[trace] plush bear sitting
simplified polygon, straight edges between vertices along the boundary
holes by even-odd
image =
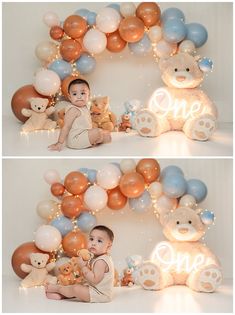
[[[121,124],[120,122],[118,130],[121,131],[130,132],[130,131],[132,127],[132,125],[130,119],[130,114],[126,113],[122,115],[121,118]]]
[[[160,222],[163,227],[163,232],[168,241],[162,242],[157,245],[153,254],[151,261],[147,261],[143,263],[138,272],[138,281],[144,289],[151,290],[159,290],[172,285],[186,285],[193,290],[203,292],[214,292],[222,282],[222,274],[220,265],[215,255],[211,252],[207,246],[199,241],[205,235],[206,225],[213,223],[207,222],[203,219],[204,214],[201,209],[195,210],[188,207],[180,207],[173,210],[160,213]]]
[[[28,288],[29,287],[38,286],[50,283],[52,284],[56,284],[57,280],[57,278],[50,275],[47,273],[49,272],[55,267],[55,263],[53,262],[47,264],[48,258],[49,260],[49,256],[48,254],[38,253],[33,253],[30,255],[30,259],[31,265],[23,264],[21,264],[21,268],[23,272],[29,273],[21,282],[21,286],[24,287]]]
[[[80,283],[84,281],[84,278],[80,269],[77,263],[77,257],[72,257],[71,260],[71,264],[73,265],[73,269],[75,277],[75,279],[76,283]],[[82,249],[77,252],[78,257],[80,257],[85,261],[89,262],[94,256],[93,254],[86,249]]]
[[[132,276],[132,270],[129,268],[128,268],[124,270],[124,274],[121,280],[121,286],[133,286],[134,282],[134,280]]]
[[[24,132],[28,132],[36,130],[50,130],[56,128],[56,122],[48,118],[54,111],[54,107],[52,106],[47,108],[49,101],[47,98],[43,98],[35,97],[36,98],[31,98],[30,101],[31,109],[22,108],[22,113],[25,117],[29,117],[22,127],[22,131]]]
[[[91,105],[90,109],[92,121],[93,128],[101,128],[105,130],[112,131],[114,131],[116,124],[116,118],[115,114],[110,111],[109,108],[109,99],[106,95],[105,97],[97,97],[91,100]]]
[[[63,264],[58,268],[59,270],[59,274],[57,278],[60,285],[64,285],[65,286],[74,284],[76,279],[73,272],[73,264],[70,262],[68,262]]]
[[[163,133],[172,130],[181,130],[191,139],[202,141],[208,140],[214,132],[216,126],[217,112],[215,105],[202,90],[198,88],[204,78],[204,73],[205,69],[199,67],[198,57],[194,57],[186,53],[179,53],[166,59],[160,59],[159,64],[160,70],[162,74],[162,79],[167,87],[160,88],[155,91],[150,99],[148,106],[148,111],[152,111],[155,115],[155,123],[154,132],[151,132],[153,128],[148,120],[147,114],[140,111],[136,118],[136,128],[140,135],[145,136],[158,136]]]

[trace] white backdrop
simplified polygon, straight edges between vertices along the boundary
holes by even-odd
[[[86,8],[96,12],[108,4],[104,2],[68,3],[59,2],[47,3],[3,3],[3,115],[11,115],[10,100],[15,91],[24,85],[32,83],[35,70],[41,66],[34,53],[35,47],[39,42],[50,39],[47,26],[42,21],[43,15],[48,11],[53,11],[57,13],[62,21],[76,10],[80,8]],[[171,7],[177,7],[185,13],[187,23],[194,22],[199,22],[207,28],[209,35],[208,42],[197,51],[202,55],[210,57],[214,62],[214,70],[204,81],[203,88],[218,106],[219,116],[219,121],[226,122],[232,122],[232,71],[233,67],[232,54],[232,3],[179,3],[159,2],[161,10]],[[144,104],[155,89],[162,86],[158,67],[151,54],[147,57],[137,57],[130,55],[128,48],[121,54],[113,54],[105,52],[97,56],[97,67],[94,73],[86,77],[91,85],[93,95],[109,95],[111,100],[110,106],[113,111],[120,116],[124,109],[122,104],[125,100],[137,98]]]
[[[36,212],[36,205],[42,200],[54,199],[50,193],[50,186],[44,182],[43,175],[47,169],[57,169],[62,178],[72,171],[82,167],[93,168],[97,169],[109,162],[120,162],[120,160],[100,159],[95,160],[55,159],[9,159],[3,161],[3,219],[2,223],[3,229],[3,274],[13,274],[11,267],[11,257],[14,250],[23,243],[34,240],[34,232],[43,222]],[[208,196],[201,205],[206,208],[214,211],[216,218],[216,223],[207,232],[205,239],[207,244],[219,258],[221,262],[225,278],[232,278],[233,255],[232,234],[233,229],[232,195],[232,159],[162,159],[159,161],[161,168],[173,164],[180,166],[183,170],[187,179],[196,178],[203,180],[208,188]],[[120,271],[125,267],[125,256],[132,254],[139,254],[147,258],[158,241],[164,240],[159,223],[151,211],[144,214],[136,214],[127,207],[120,211],[112,211],[108,208],[103,210],[97,215],[98,223],[108,225],[114,230],[115,238],[112,254],[116,268]]]

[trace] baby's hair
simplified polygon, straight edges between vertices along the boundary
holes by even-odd
[[[76,84],[85,84],[88,88],[90,91],[90,87],[87,81],[82,79],[74,79],[74,80],[70,82],[68,88],[68,93],[70,90],[71,86],[75,85]]]
[[[114,232],[113,234],[112,230],[107,227],[103,225],[97,225],[99,226],[95,226],[90,232],[90,233],[95,230],[105,231],[108,235],[108,236],[113,243],[114,236]]]

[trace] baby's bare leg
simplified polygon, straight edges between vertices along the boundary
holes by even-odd
[[[94,128],[88,131],[89,140],[92,145],[98,144],[111,142],[111,135],[109,131],[100,129],[101,128]]]
[[[90,301],[89,288],[88,286],[80,285],[81,284],[77,284],[75,285],[66,286],[56,285],[48,285],[46,288],[47,296],[49,292],[50,293],[56,293],[62,296],[60,297],[62,298],[77,298],[81,301],[85,302],[89,302]]]

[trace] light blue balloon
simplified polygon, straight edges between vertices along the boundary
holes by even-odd
[[[203,72],[207,72],[212,71],[213,67],[213,61],[211,59],[207,58],[205,58],[201,59],[198,63],[198,65],[201,71]]]
[[[96,18],[97,14],[94,12],[89,12],[89,13],[87,17],[87,23],[90,25],[88,26],[92,26],[96,24]]]
[[[171,175],[180,175],[184,177],[184,174],[182,170],[178,166],[172,165],[170,165],[166,167],[161,171],[161,180],[163,180],[166,176]]]
[[[88,9],[83,8],[81,9],[76,10],[74,14],[79,16],[87,20],[88,16],[90,12]]]
[[[205,210],[200,214],[201,220],[205,225],[209,225],[213,223],[215,219],[214,213],[208,210]]]
[[[68,76],[72,73],[72,69],[71,64],[63,60],[55,60],[49,65],[48,69],[53,71],[56,72],[59,76],[61,80],[62,80]]]
[[[187,29],[183,21],[182,21],[178,19],[168,19],[163,25],[163,38],[168,42],[172,44],[177,43],[183,40],[185,37],[187,33]]]
[[[151,47],[151,42],[149,38],[145,33],[144,36],[139,41],[132,43],[128,43],[128,46],[132,53],[133,52],[135,55],[142,56],[150,51],[152,46]]]
[[[198,203],[202,201],[206,198],[207,194],[207,188],[205,184],[200,180],[196,179],[191,179],[187,181],[187,194],[189,194],[193,196],[196,200],[197,204]]]
[[[96,181],[97,174],[97,170],[93,169],[88,169],[87,174],[88,179],[90,182],[90,183],[94,184]]]
[[[73,224],[70,219],[64,216],[59,216],[61,217],[55,218],[55,219],[51,221],[50,225],[54,226],[56,228],[60,231],[61,235],[64,236],[73,230],[74,227]]]
[[[162,187],[164,194],[171,198],[177,198],[181,197],[185,193],[187,186],[187,185],[186,181],[182,175],[170,174],[172,175],[165,176],[162,182]]]
[[[198,48],[205,44],[208,38],[208,34],[206,28],[202,25],[198,23],[189,23],[191,24],[186,24],[187,31],[186,38],[187,40],[191,40],[195,45],[196,48]]]
[[[91,55],[87,53],[83,53],[80,57],[76,62],[76,67],[78,71],[82,74],[87,74],[92,72],[95,68],[96,64],[96,60]]]
[[[145,190],[142,195],[137,198],[129,198],[129,205],[132,210],[138,213],[142,213],[148,211],[150,206],[151,206],[152,202],[151,197],[148,191]]]
[[[107,6],[108,7],[113,8],[114,9],[120,13],[120,4],[116,3],[112,3]]]
[[[97,222],[96,217],[90,213],[88,212],[82,212],[77,219],[77,224],[78,228],[82,230],[82,231],[86,233],[90,231],[95,225],[96,227]]]
[[[85,175],[89,174],[88,173],[88,170],[90,169],[87,168],[80,168],[77,170]]]
[[[181,10],[177,8],[169,8],[165,10],[164,10],[161,16],[161,19],[164,24],[167,20],[173,19],[177,19],[180,20],[184,22],[185,20],[185,16],[183,12]]]

